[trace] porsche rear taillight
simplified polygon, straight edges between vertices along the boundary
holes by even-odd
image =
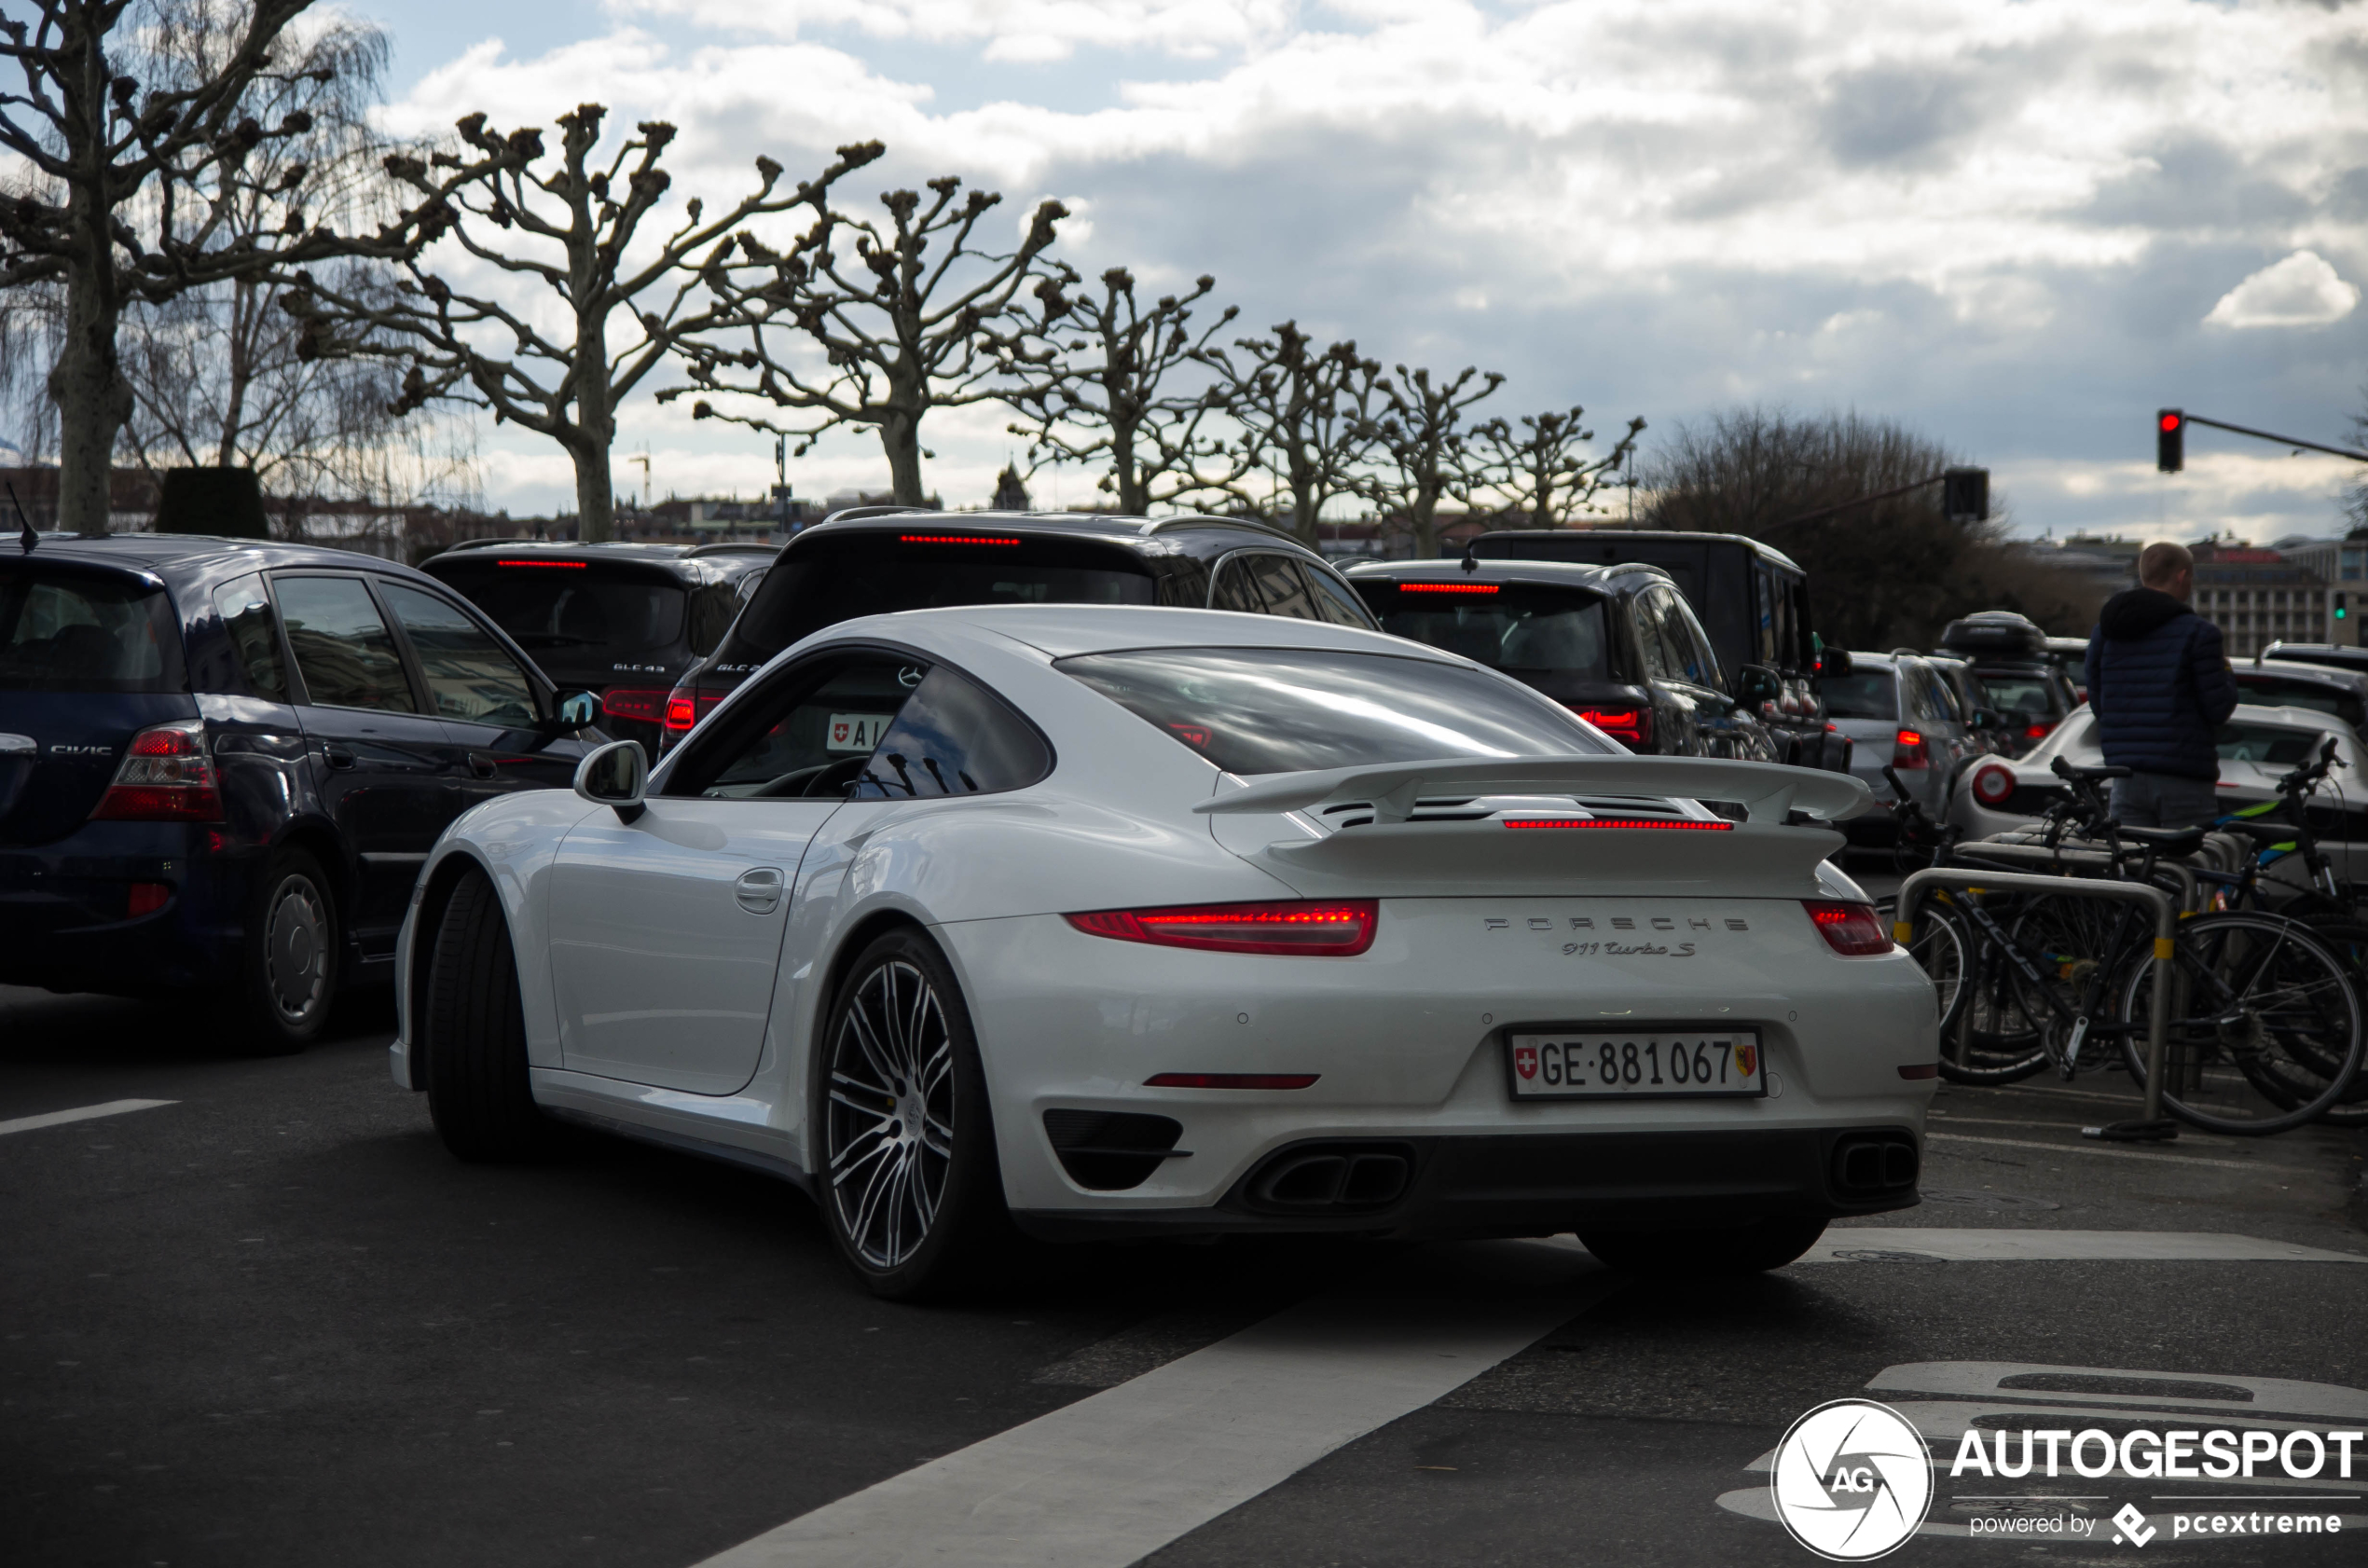
[[[1378,922],[1378,901],[1304,901],[1101,911],[1068,915],[1064,917],[1079,931],[1117,940],[1212,951],[1287,956],[1347,956],[1364,954],[1372,944]]]
[[[2033,741],[2044,739],[2051,732],[2054,725],[2054,721],[2033,721],[2025,726],[2024,735],[2026,739]]]
[[[210,756],[202,721],[186,721],[146,728],[134,736],[114,778],[90,817],[92,820],[222,821],[223,816],[216,772]]]
[[[1841,956],[1879,956],[1893,950],[1893,941],[1870,904],[1849,902],[1803,901],[1803,906],[1829,947]]]
[[[1926,740],[1921,732],[1904,728],[1896,731],[1892,768],[1902,770],[1927,768],[1932,764]]]

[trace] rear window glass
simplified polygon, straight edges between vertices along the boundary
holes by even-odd
[[[528,560],[513,565],[498,560],[436,569],[434,573],[472,601],[529,653],[591,647],[620,653],[661,652],[675,647],[684,636],[687,594],[681,585],[600,564],[560,560]]]
[[[1562,672],[1602,680],[1609,677],[1604,599],[1594,593],[1561,588],[1454,582],[1408,585],[1360,580],[1358,585],[1386,631],[1501,669]]]
[[[1989,707],[2004,714],[2051,716],[2058,710],[2058,689],[2052,681],[2042,675],[2017,676],[1984,674],[1979,677],[1980,684],[1989,695]]]
[[[2235,678],[2243,701],[2259,705],[2300,708],[2334,715],[2358,727],[2368,716],[2359,695],[2331,684],[2241,673]]]
[[[859,616],[935,607],[1015,603],[1151,604],[1157,585],[1148,570],[1122,549],[1030,538],[1011,545],[941,544],[884,532],[824,541],[782,556],[727,640],[734,654],[752,660],[766,658],[819,629]]]
[[[1230,772],[1244,776],[1469,756],[1506,757],[1608,753],[1609,749],[1562,707],[1500,677],[1425,659],[1320,651],[1242,649],[1164,649],[1081,655],[1057,661],[1055,666]]]
[[[2214,739],[2220,759],[2290,767],[2310,760],[2326,737],[2320,732],[2256,723],[2233,722],[2221,725]]]
[[[118,577],[21,568],[0,576],[0,689],[156,694],[185,689],[178,626],[163,591]]]
[[[1821,685],[1829,718],[1893,721],[1898,717],[1894,674],[1890,670],[1870,668],[1822,679]]]

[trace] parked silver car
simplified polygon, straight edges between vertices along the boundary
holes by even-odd
[[[1965,712],[1953,687],[1929,659],[1911,653],[1881,654],[1852,652],[1849,674],[1824,677],[1822,683],[1829,720],[1854,742],[1850,771],[1868,783],[1879,805],[1888,807],[1896,797],[1882,774],[1887,765],[1894,771],[1921,807],[1936,819],[1946,813],[1955,778],[1965,766],[1991,750],[1975,720],[1989,716],[1982,711]],[[1842,825],[1854,844],[1887,844],[1896,832],[1892,814],[1888,809],[1865,814]]]

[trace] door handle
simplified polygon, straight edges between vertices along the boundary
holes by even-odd
[[[468,757],[469,769],[473,776],[479,779],[493,779],[497,775],[499,767],[492,757],[480,753],[470,753]]]
[[[324,759],[330,767],[337,769],[350,769],[355,766],[358,760],[354,752],[344,747],[332,743],[324,745],[323,753]]]
[[[777,867],[755,867],[742,873],[735,882],[736,898],[741,908],[752,914],[769,914],[778,905],[786,886],[783,871]]]

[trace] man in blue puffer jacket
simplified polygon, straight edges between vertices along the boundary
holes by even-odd
[[[2085,666],[2087,693],[2107,765],[2131,767],[2132,777],[2113,781],[2111,804],[2116,818],[2127,826],[2174,828],[2210,822],[2219,814],[2215,792],[2219,766],[2214,736],[2239,702],[2218,627],[2191,611],[2194,568],[2191,552],[2178,544],[2160,541],[2146,546],[2138,559],[2140,585],[2108,598],[2090,639]]]

